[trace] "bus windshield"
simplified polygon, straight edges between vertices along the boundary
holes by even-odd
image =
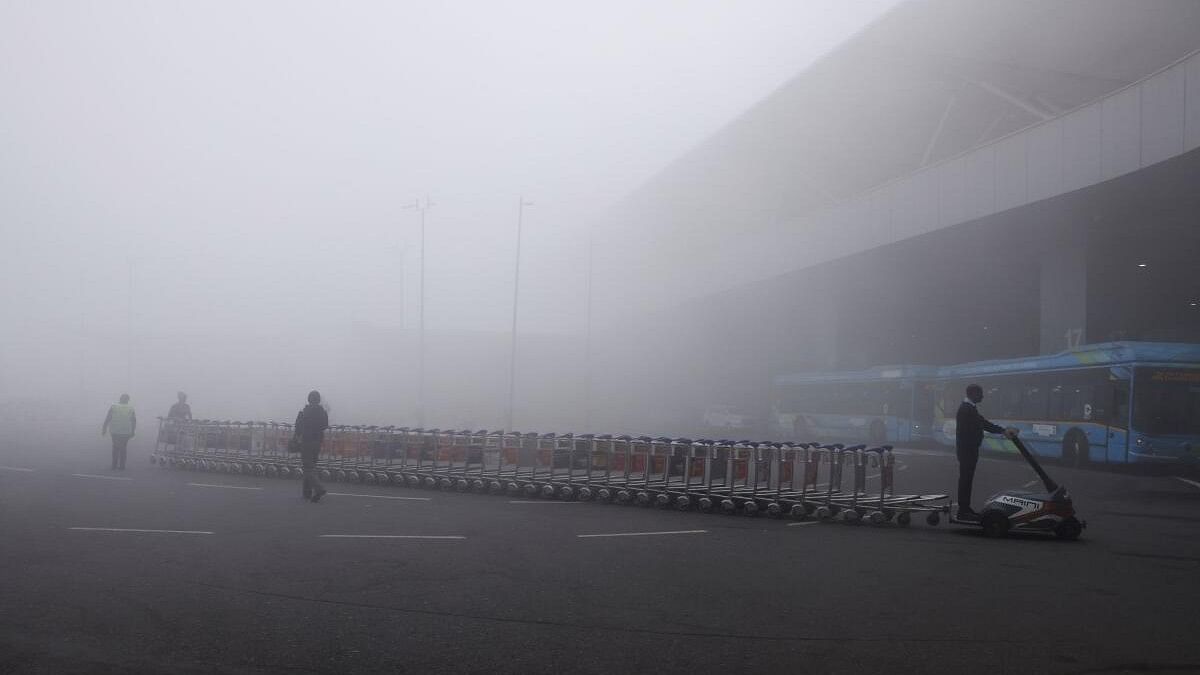
[[[1143,433],[1168,435],[1173,434],[1200,434],[1200,370],[1149,368],[1139,368],[1136,375],[1133,426]]]

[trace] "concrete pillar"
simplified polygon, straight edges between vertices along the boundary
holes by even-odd
[[[1043,246],[1040,269],[1040,353],[1045,354],[1054,353],[1086,343],[1087,291],[1087,249],[1084,228],[1067,226]]]

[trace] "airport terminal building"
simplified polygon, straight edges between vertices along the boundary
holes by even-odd
[[[786,372],[860,369],[887,364],[943,364],[1041,354],[1111,340],[1200,342],[1200,5],[1187,0],[992,3],[956,0],[916,0],[902,3],[675,162],[617,208],[598,236],[597,312],[608,319],[610,346],[596,352],[596,396],[621,397],[622,390],[639,389],[626,412],[632,419],[646,398],[669,402],[681,420],[712,403],[762,410],[771,378]]]

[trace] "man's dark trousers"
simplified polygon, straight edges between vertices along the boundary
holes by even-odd
[[[301,459],[303,477],[302,486],[302,495],[306,499],[325,493],[325,489],[319,478],[316,466],[320,450],[320,443],[302,442]]]
[[[112,469],[117,470],[121,470],[125,469],[127,449],[128,443],[132,436],[119,434],[111,434],[112,446]]]
[[[973,480],[979,457],[979,448],[971,449],[957,448],[956,452],[959,465],[958,496],[959,508],[971,508]]]

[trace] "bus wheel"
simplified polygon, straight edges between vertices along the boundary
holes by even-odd
[[[887,440],[885,425],[879,420],[873,420],[870,426],[869,435],[870,442],[875,445],[883,445]]]
[[[1089,442],[1087,438],[1083,433],[1076,429],[1072,429],[1064,438],[1063,442],[1062,455],[1063,461],[1066,465],[1078,468],[1085,466],[1088,462],[1089,456]]]

